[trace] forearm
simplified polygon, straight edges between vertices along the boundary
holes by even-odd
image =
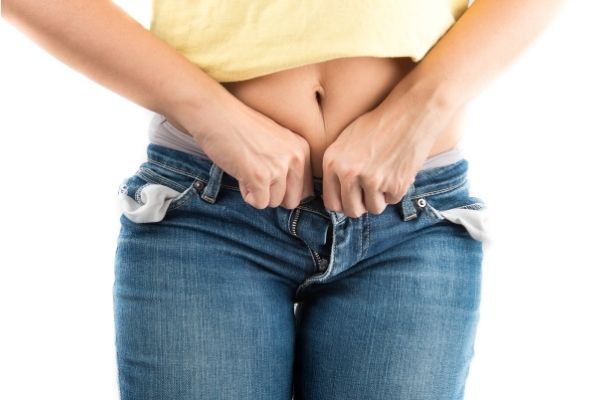
[[[39,45],[64,63],[109,89],[148,109],[158,112],[184,126],[192,118],[209,123],[210,119],[202,118],[203,114],[219,112],[223,103],[232,103],[235,99],[223,86],[155,36],[121,9],[107,0],[2,0],[2,17],[25,33]]]
[[[476,0],[413,69],[390,93],[385,102],[389,110],[400,109],[405,105],[407,97],[433,114],[441,112],[450,115],[475,96],[503,70],[515,60],[543,30],[566,0]]]

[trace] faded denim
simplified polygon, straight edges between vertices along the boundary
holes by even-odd
[[[243,201],[236,180],[207,159],[152,143],[147,146],[147,160],[118,187],[118,202],[122,211],[115,257],[114,309],[119,390],[122,400],[250,399],[255,400],[383,400],[462,400],[478,325],[484,243],[490,240],[486,225],[486,206],[482,199],[470,195],[467,160],[420,171],[403,199],[377,215],[367,213],[356,219],[323,208],[321,179],[314,178],[315,195],[304,199],[297,208],[269,207],[259,210]]]

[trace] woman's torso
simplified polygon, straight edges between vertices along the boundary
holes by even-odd
[[[313,176],[322,177],[322,161],[325,150],[332,143],[348,124],[360,115],[372,109],[379,104],[396,85],[417,63],[407,57],[344,57],[317,63],[309,64],[237,82],[221,82],[226,89],[244,103],[305,138],[310,147]],[[429,158],[452,148],[458,144],[462,135],[461,124],[464,110],[460,109],[439,136],[430,151]],[[169,120],[173,126],[185,132],[180,126]]]

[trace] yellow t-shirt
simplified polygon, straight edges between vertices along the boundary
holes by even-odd
[[[175,49],[217,81],[222,82],[243,80],[294,67],[341,57],[362,56],[393,57],[407,56],[418,62],[446,32],[468,7],[468,0],[244,0],[153,0],[153,10],[150,31]]]

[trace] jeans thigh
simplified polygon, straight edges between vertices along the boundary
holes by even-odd
[[[296,347],[295,400],[349,399],[450,400],[462,399],[470,362],[474,353],[475,334],[479,316],[482,254],[482,244],[467,234],[463,227],[442,220],[422,227],[412,235],[407,234],[400,240],[386,239],[391,245],[354,266],[352,273],[320,287],[318,293],[299,305],[297,312],[298,328]]]
[[[251,242],[242,240],[232,221],[233,212],[220,219],[218,214],[227,210],[222,204],[206,204],[196,196],[177,208],[171,208],[160,222],[136,223],[123,215],[115,258],[115,277],[113,293],[118,375],[121,400],[269,399],[287,400],[291,399],[294,335],[293,288],[271,271],[264,269],[249,255]]]

